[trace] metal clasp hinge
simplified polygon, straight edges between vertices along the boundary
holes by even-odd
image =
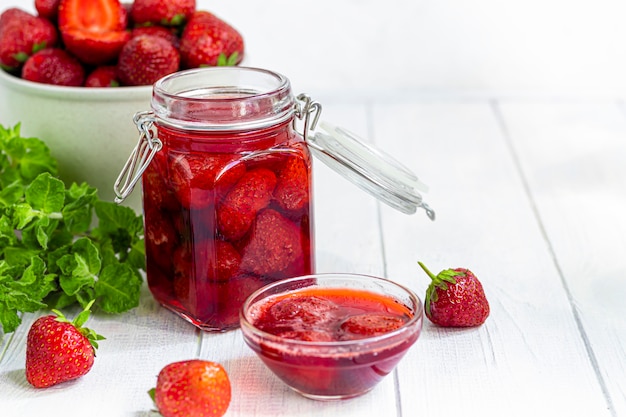
[[[304,121],[302,136],[307,141],[310,131],[315,129],[320,117],[322,109],[321,104],[311,99],[311,97],[304,93],[298,95],[296,103],[295,116],[299,119]],[[311,119],[311,115],[313,115],[312,121]]]
[[[131,153],[114,184],[114,191],[116,196],[114,200],[117,204],[122,203],[130,194],[155,155],[162,147],[162,143],[152,130],[155,119],[153,112],[149,111],[135,113],[133,120],[140,134],[138,142]]]

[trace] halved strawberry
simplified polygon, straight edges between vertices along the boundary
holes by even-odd
[[[130,33],[126,31],[127,15],[118,0],[61,0],[59,7],[58,18],[59,28],[66,48],[85,64],[98,65],[113,62],[118,56],[123,46],[130,38]]]

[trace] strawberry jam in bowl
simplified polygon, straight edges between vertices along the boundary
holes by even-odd
[[[365,394],[391,372],[419,337],[423,321],[423,307],[420,299],[413,291],[388,279],[356,274],[318,274],[287,279],[270,284],[256,291],[245,301],[240,312],[241,329],[245,341],[272,372],[288,386],[305,397],[317,400],[336,400],[352,398]]]

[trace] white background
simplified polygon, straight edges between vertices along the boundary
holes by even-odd
[[[248,56],[247,64],[282,72],[292,80],[295,91],[305,91],[316,96],[331,94],[345,97],[376,96],[399,93],[408,94],[440,93],[449,91],[466,93],[563,94],[612,96],[626,93],[626,2],[615,0],[323,0],[305,2],[289,0],[199,0],[196,8],[213,12],[239,29],[245,38]],[[15,6],[34,11],[34,1],[0,0],[0,10]]]

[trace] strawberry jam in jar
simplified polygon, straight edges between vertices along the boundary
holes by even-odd
[[[183,71],[164,77],[153,86],[152,112],[138,113],[134,119],[143,135],[125,169],[140,164],[139,174],[142,179],[147,282],[157,301],[203,330],[225,331],[239,326],[239,309],[244,300],[254,291],[268,283],[285,278],[312,273],[314,269],[311,156],[302,136],[294,128],[298,108],[287,78],[267,70],[239,67],[216,67]]]

